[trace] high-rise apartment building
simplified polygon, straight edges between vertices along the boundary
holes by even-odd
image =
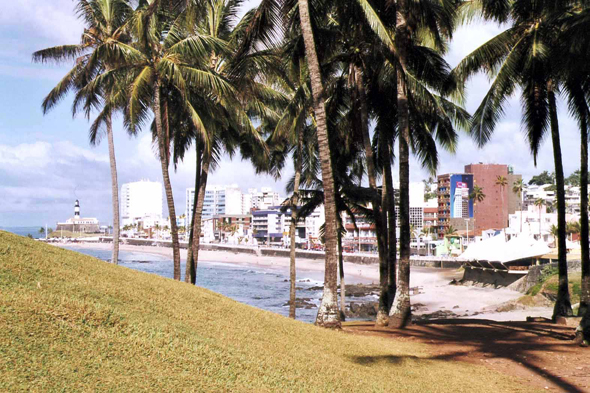
[[[249,189],[248,191],[250,202],[250,208],[253,209],[262,210],[277,206],[281,204],[282,200],[278,192],[274,192],[270,187],[264,187],[259,191],[256,189]]]
[[[212,185],[206,188],[204,199],[202,218],[203,220],[210,219],[217,215],[240,215],[249,214],[249,208],[246,209],[243,202],[243,195],[240,189],[237,185],[226,186]],[[188,227],[192,219],[192,213],[195,196],[195,188],[186,188],[186,226]]]
[[[134,224],[139,221],[144,222],[145,226],[150,226],[162,219],[163,207],[163,195],[162,184],[159,182],[154,182],[147,180],[123,184],[121,188],[121,225]]]
[[[464,221],[473,218],[473,202],[470,198],[473,188],[473,175],[468,173],[461,174],[446,174],[438,176],[438,205],[437,220],[438,224],[436,230],[439,238],[443,238],[451,226],[455,229],[461,229],[468,224]]]

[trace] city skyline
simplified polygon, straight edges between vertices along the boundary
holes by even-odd
[[[88,122],[82,116],[72,120],[70,108],[73,97],[68,98],[47,116],[43,116],[40,107],[43,98],[64,74],[68,66],[31,64],[31,52],[45,47],[78,41],[82,31],[81,24],[72,12],[73,4],[68,0],[58,0],[41,5],[35,5],[36,12],[31,14],[32,0],[14,3],[0,17],[0,32],[9,34],[0,34],[0,41],[4,44],[0,53],[0,82],[11,94],[0,97],[0,197],[3,202],[0,208],[0,226],[23,226],[49,224],[62,220],[70,214],[72,200],[82,199],[89,215],[100,217],[103,222],[111,222],[110,191],[110,178],[106,140],[95,148],[88,144]],[[438,173],[448,173],[460,170],[464,165],[479,162],[512,164],[525,180],[545,170],[553,171],[551,144],[545,141],[535,168],[520,128],[520,102],[514,97],[490,144],[480,151],[466,134],[461,133],[456,156],[440,150]],[[125,135],[119,115],[114,122],[115,144],[120,184],[143,178],[161,182],[160,168],[150,134],[145,131],[134,137]],[[286,182],[293,174],[291,163],[282,171],[283,178],[277,181],[270,176],[256,175],[251,165],[236,156],[232,161],[224,155],[218,168],[210,176],[211,183],[224,184],[236,183],[243,189],[266,185],[283,194]],[[473,49],[503,29],[493,24],[474,23],[458,30],[447,57],[452,66]],[[567,105],[560,104],[560,119],[566,176],[579,167],[579,139],[576,125],[567,115]],[[195,154],[191,151],[171,176],[177,210],[182,208],[185,189],[193,186]],[[489,83],[481,74],[469,82],[466,108],[473,113]],[[412,181],[419,181],[431,175],[420,168],[417,158],[411,158]],[[257,4],[256,0],[244,2],[244,9]],[[394,165],[394,177],[397,178],[397,165]]]

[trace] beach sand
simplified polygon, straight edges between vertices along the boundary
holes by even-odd
[[[496,308],[501,304],[522,297],[521,293],[505,288],[478,287],[449,285],[450,280],[462,278],[462,271],[457,269],[443,269],[419,267],[411,267],[411,286],[419,291],[410,297],[415,310],[412,315],[427,317],[466,318],[478,318],[499,321],[524,321],[528,316],[541,317],[551,317],[552,308],[535,308],[497,313]],[[252,254],[199,250],[199,261],[285,269],[289,267],[289,258],[282,257],[259,256]],[[346,284],[361,283],[379,283],[378,264],[364,264],[344,263]],[[125,251],[165,256],[172,259],[172,249],[167,247],[125,245],[121,243],[120,250]],[[297,269],[320,272],[324,271],[324,261],[297,258]],[[112,246],[107,243],[82,243],[64,243],[69,249],[83,248],[101,250],[109,250]],[[186,259],[187,250],[181,250],[181,258]]]

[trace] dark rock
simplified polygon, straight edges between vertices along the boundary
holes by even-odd
[[[351,302],[349,306],[345,312],[346,317],[351,318],[360,318],[367,319],[375,317],[377,314],[378,306],[378,302],[373,302],[361,303]]]
[[[312,309],[317,307],[315,304],[310,302],[313,299],[309,298],[296,298],[295,303],[296,308]],[[282,305],[285,306],[290,306],[291,302],[289,301]]]

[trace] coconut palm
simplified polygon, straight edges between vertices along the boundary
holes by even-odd
[[[77,15],[85,21],[85,29],[79,44],[52,47],[33,53],[33,61],[42,62],[54,61],[60,63],[74,60],[74,66],[58,84],[45,98],[42,107],[45,115],[72,90],[79,90],[86,82],[89,76],[97,72],[111,68],[114,60],[111,51],[110,40],[126,41],[124,27],[133,10],[127,0],[79,0],[76,6]],[[103,126],[107,137],[111,177],[111,181],[113,224],[113,248],[111,261],[118,264],[120,222],[119,211],[118,184],[114,143],[112,127],[112,114],[117,108],[112,105],[116,93],[108,90],[97,91],[93,97],[89,97],[93,104],[92,108],[102,108],[90,130],[90,144],[99,144],[101,135],[99,133]],[[73,114],[77,115],[78,107],[74,105]],[[91,106],[84,109],[88,117]]]
[[[502,225],[506,226],[506,216],[504,206],[504,190],[508,182],[505,176],[498,176],[496,179],[495,184],[500,187],[502,212],[502,217],[503,221],[504,221]]]
[[[456,235],[457,234],[457,230],[453,226],[449,226],[445,231],[444,234],[448,236]]]
[[[542,240],[542,235],[541,231],[542,225],[542,208],[547,205],[547,203],[544,199],[540,198],[539,198],[534,201],[534,205],[539,209],[539,239]]]
[[[491,137],[508,99],[517,88],[521,87],[523,112],[522,121],[535,162],[543,138],[550,132],[553,148],[553,157],[555,168],[559,237],[559,290],[553,316],[568,316],[572,314],[567,277],[567,265],[565,245],[565,202],[564,179],[557,109],[556,95],[564,86],[562,76],[557,65],[562,59],[559,55],[561,26],[559,20],[571,10],[572,2],[564,0],[535,2],[528,0],[514,0],[496,19],[511,20],[510,27],[468,55],[454,70],[460,80],[465,80],[474,73],[481,70],[487,72],[493,79],[492,85],[473,117],[472,128],[473,135],[480,146],[485,145]]]
[[[314,111],[317,127],[317,136],[321,167],[324,196],[326,233],[325,238],[325,281],[322,299],[316,319],[316,325],[324,327],[340,328],[341,324],[337,300],[337,285],[338,255],[336,235],[338,231],[337,224],[337,215],[334,192],[334,181],[328,136],[328,131],[325,106],[325,94],[316,47],[309,4],[309,0],[298,0],[299,15],[302,34],[304,39],[307,62],[311,78],[311,83],[314,106]]]
[[[587,337],[590,341],[590,270],[588,208],[588,128],[590,124],[590,113],[588,95],[590,91],[590,79],[587,70],[587,65],[590,60],[590,49],[586,35],[579,35],[590,28],[590,8],[587,2],[575,2],[577,6],[573,11],[563,19],[563,33],[561,39],[562,43],[560,57],[565,60],[560,62],[561,67],[560,72],[565,76],[565,91],[567,98],[569,111],[578,122],[581,136],[581,149],[580,154],[581,162],[579,182],[580,186],[580,204],[581,210],[580,233],[582,275],[579,315],[588,315],[584,320],[589,331]]]
[[[523,206],[522,199],[523,201],[522,194],[523,196],[524,183],[522,179],[519,179],[513,183],[512,192],[518,195],[519,199],[520,221],[520,232],[522,233],[523,212],[522,210]]]
[[[170,218],[175,280],[180,280],[180,257],[175,208],[169,174],[171,134],[169,126],[175,113],[182,115],[199,136],[203,144],[203,155],[211,156],[214,150],[212,141],[207,129],[207,122],[194,104],[192,93],[197,90],[204,96],[217,97],[218,102],[235,104],[234,91],[227,81],[220,77],[211,65],[211,53],[223,53],[227,50],[224,42],[208,34],[203,34],[186,25],[191,15],[185,12],[171,15],[164,11],[162,3],[155,1],[148,3],[142,3],[132,18],[129,29],[135,39],[133,47],[118,41],[110,42],[119,57],[116,67],[99,75],[84,88],[90,91],[113,80],[125,78],[129,95],[126,111],[126,126],[135,134],[144,123],[150,109],[154,115],[153,127],[158,149]],[[169,102],[174,102],[175,111],[169,111]]]

